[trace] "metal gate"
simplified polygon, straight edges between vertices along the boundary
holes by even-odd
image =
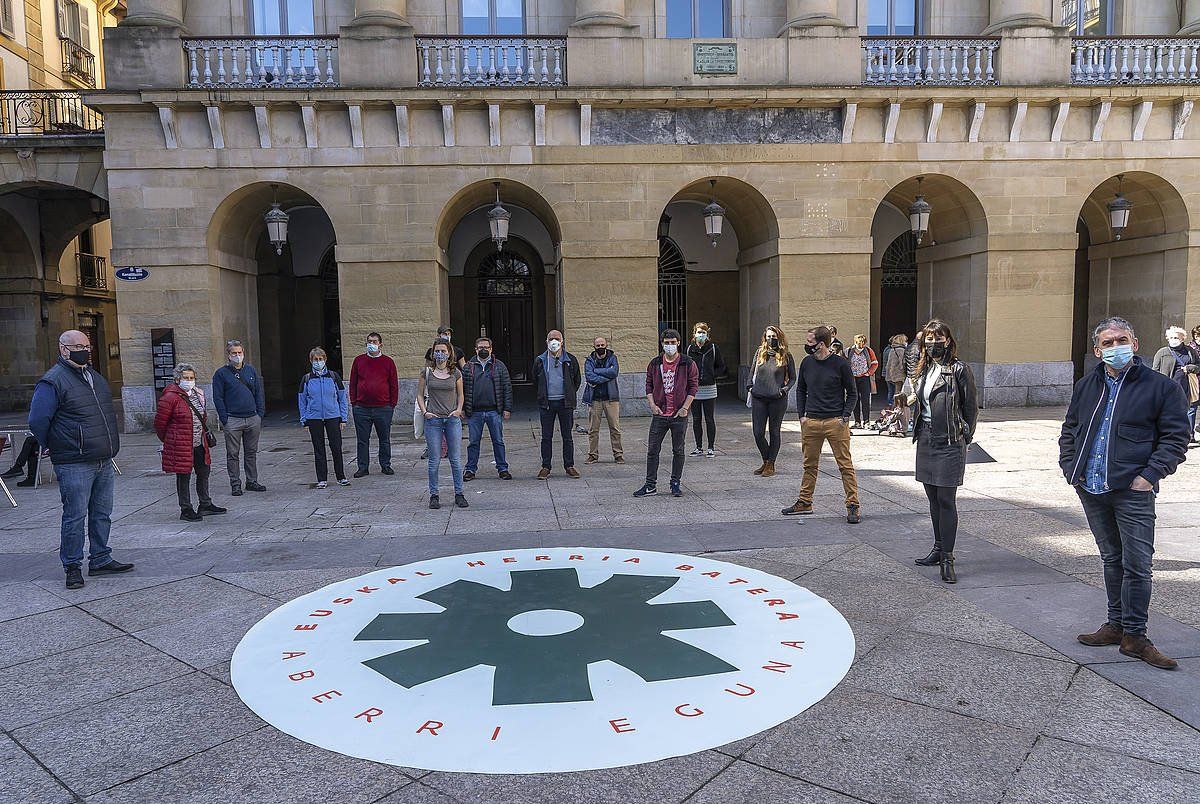
[[[687,306],[686,302],[687,282],[685,260],[678,246],[668,237],[659,238],[660,248],[658,263],[658,277],[659,329],[660,333],[666,329],[674,329],[683,334],[687,329]]]

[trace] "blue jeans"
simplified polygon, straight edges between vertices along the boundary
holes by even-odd
[[[460,494],[463,490],[461,458],[461,444],[462,420],[455,416],[425,419],[424,432],[429,453],[428,464],[428,484],[430,496],[438,495],[438,477],[441,458],[442,442],[446,442],[448,459],[450,463],[455,493]]]
[[[353,416],[357,445],[357,465],[359,470],[367,470],[370,462],[369,441],[372,429],[376,432],[378,443],[378,461],[381,469],[390,467],[391,461],[390,430],[393,416],[393,408],[387,405],[370,407],[358,405],[353,407]]]
[[[475,473],[477,470],[483,430],[486,425],[491,440],[497,472],[506,472],[509,468],[506,458],[505,444],[503,437],[503,422],[502,413],[496,410],[474,411],[468,418],[468,433],[469,431],[466,471]]]
[[[99,462],[55,464],[54,469],[58,483],[63,507],[60,542],[60,558],[64,568],[82,564],[85,535],[84,524],[86,518],[89,546],[89,568],[99,568],[111,562],[111,550],[108,546],[113,505],[114,473],[111,461],[106,460]]]
[[[1108,621],[1128,634],[1143,635],[1146,631],[1151,590],[1152,560],[1154,549],[1155,492],[1139,492],[1128,489],[1112,491],[1096,495],[1076,488],[1103,561],[1105,586],[1108,602]]]

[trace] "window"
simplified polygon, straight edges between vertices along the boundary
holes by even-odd
[[[90,52],[90,28],[87,8],[81,6],[73,0],[59,0],[57,4],[58,28],[60,38],[64,38]]]
[[[666,37],[671,38],[722,38],[731,36],[731,18],[728,0],[666,0]]]
[[[922,0],[869,0],[868,7],[867,34],[871,36],[914,36],[923,33],[922,14]]]
[[[1063,23],[1075,36],[1105,36],[1113,33],[1113,3],[1109,0],[1062,0]]]
[[[517,35],[525,33],[523,0],[462,0],[462,8],[461,33],[465,35]]]
[[[14,0],[0,0],[0,32],[10,37],[15,36],[15,22],[13,6]]]
[[[265,36],[286,35],[315,35],[315,20],[313,0],[251,0],[248,12],[252,34]]]

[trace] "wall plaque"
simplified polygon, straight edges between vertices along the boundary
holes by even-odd
[[[720,75],[732,75],[737,74],[737,43],[693,43],[693,68],[695,74]]]

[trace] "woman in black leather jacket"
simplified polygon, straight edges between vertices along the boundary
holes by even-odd
[[[942,581],[956,584],[953,552],[958,524],[956,492],[964,480],[967,447],[973,438],[977,422],[978,404],[976,385],[970,367],[957,359],[957,346],[949,327],[935,318],[917,336],[922,350],[913,382],[915,391],[915,424],[913,438],[916,443],[916,479],[923,484],[928,498],[934,533],[934,546],[929,555],[914,562],[923,566],[940,565]]]

